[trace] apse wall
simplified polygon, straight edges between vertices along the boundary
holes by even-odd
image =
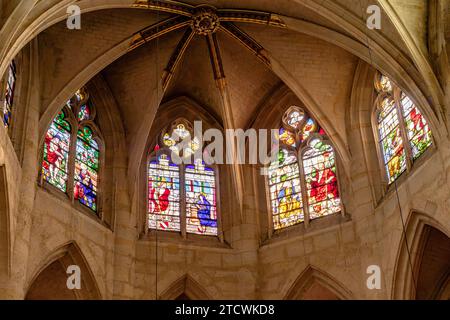
[[[119,55],[104,53],[134,30],[148,25],[154,16],[146,12],[130,10],[123,12],[109,10],[99,15],[92,13],[85,16],[92,30],[69,37],[62,23],[53,26],[23,50],[24,62],[20,67],[21,80],[18,103],[18,132],[11,141],[6,131],[0,129],[0,164],[5,168],[7,203],[0,208],[1,222],[5,220],[10,237],[2,238],[1,248],[9,248],[6,263],[0,267],[0,298],[24,298],[30,285],[44,267],[53,262],[55,252],[62,246],[75,241],[85,259],[104,299],[153,299],[176,296],[182,292],[192,298],[229,299],[283,299],[301,296],[295,293],[314,283],[327,287],[341,299],[386,299],[405,296],[397,292],[404,278],[397,275],[399,263],[403,263],[404,230],[419,214],[427,222],[449,234],[450,224],[448,217],[450,154],[448,137],[442,133],[442,124],[430,118],[431,127],[435,135],[435,144],[396,185],[386,187],[382,182],[383,172],[378,163],[372,126],[374,68],[346,51],[324,41],[287,31],[259,32],[258,28],[249,27],[244,29],[264,45],[286,72],[277,74],[282,87],[289,92],[313,114],[330,135],[337,153],[345,212],[316,223],[309,229],[286,230],[269,240],[263,226],[269,223],[265,184],[258,167],[243,166],[245,195],[242,214],[236,202],[228,168],[221,168],[220,175],[222,208],[220,214],[226,223],[223,239],[185,240],[163,235],[151,237],[143,232],[141,203],[143,195],[138,180],[157,126],[168,114],[161,115],[163,97],[158,95],[158,85],[151,85],[159,75],[150,68],[155,65],[161,66],[178,39],[169,39],[156,64],[152,60],[157,53],[152,45],[142,47],[108,67]],[[105,222],[76,209],[65,198],[49,192],[38,185],[43,138],[51,120],[74,91],[87,83],[103,116],[103,131],[107,141],[107,212],[109,219]],[[256,101],[247,102],[254,109],[243,118],[257,122],[265,105],[278,103],[265,93]],[[366,284],[367,268],[372,265],[381,266],[383,280],[381,290],[369,290]],[[141,127],[139,113],[143,104],[148,108],[146,118],[149,122]],[[278,112],[271,112],[273,122],[282,113],[281,104]],[[145,146],[143,154],[135,154],[136,145]],[[181,108],[170,116],[189,113]],[[423,106],[428,114],[434,114],[430,106]],[[74,58],[73,52],[83,52]]]

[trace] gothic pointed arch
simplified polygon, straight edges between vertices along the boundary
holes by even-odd
[[[195,280],[189,275],[186,275],[181,277],[175,281],[157,297],[160,300],[209,300],[212,298],[207,291]]]
[[[95,121],[96,109],[91,100],[87,90],[84,86],[73,95],[62,108],[51,124],[45,136],[42,155],[42,166],[40,174],[40,184],[52,191],[59,191],[67,195],[73,203],[80,204],[100,217],[101,205],[99,208],[99,185],[105,147],[102,135]]]
[[[410,95],[405,92],[389,77],[379,72],[376,72],[374,82],[374,88],[376,92],[376,97],[374,105],[373,120],[373,127],[377,142],[377,149],[379,154],[381,166],[385,169],[385,184],[390,185],[405,173],[410,172],[417,161],[425,154],[427,150],[434,148],[435,142],[431,128],[429,123],[418,106]]]
[[[65,151],[61,154],[68,156],[61,163],[67,166],[67,178],[58,187],[50,183],[45,177],[50,177],[49,172],[44,173],[41,168],[39,180],[40,185],[55,196],[69,201],[78,209],[87,213],[107,226],[113,229],[117,206],[113,202],[117,200],[114,196],[116,188],[123,188],[128,186],[116,182],[126,182],[126,173],[121,169],[126,167],[126,141],[122,118],[116,102],[108,84],[101,74],[96,76],[87,83],[69,100],[65,104],[49,126],[49,130],[40,138],[42,147],[41,156],[43,165],[46,159],[45,149],[48,149],[48,133],[52,130],[57,133],[59,137],[68,137],[68,146],[58,148]],[[81,178],[86,177],[84,167],[91,175],[91,183],[83,183],[89,180]],[[86,197],[85,193],[76,193],[85,188],[92,197]],[[79,92],[86,95],[85,99],[77,97]],[[50,157],[50,162],[55,162],[56,157]]]
[[[141,161],[140,172],[139,194],[145,197],[139,196],[140,219],[142,227],[141,232],[151,237],[157,232],[162,232],[168,237],[172,237],[179,233],[183,239],[198,239],[202,237],[206,242],[216,237],[220,242],[224,242],[224,229],[228,225],[223,219],[220,187],[227,184],[227,177],[223,173],[219,164],[208,165],[202,157],[209,142],[201,140],[199,136],[209,129],[219,130],[223,136],[223,127],[217,117],[190,97],[180,96],[165,102],[161,105],[150,130],[146,151]]]
[[[285,297],[286,300],[347,300],[352,299],[352,293],[330,275],[312,266],[308,266],[299,276],[289,290]]]
[[[48,4],[49,9],[43,15],[37,15],[35,11],[32,7],[29,8],[33,27],[17,24],[23,32],[19,32],[20,36],[12,36],[4,39],[10,44],[5,47],[3,54],[8,57],[21,48],[33,37],[57,22],[63,20],[66,16],[64,4]],[[344,18],[350,12],[344,8],[333,4],[319,4],[309,3],[304,6],[324,16],[332,16],[351,33],[354,38],[364,39],[364,34],[357,28],[362,26],[360,21]],[[385,35],[381,34],[379,35],[374,35],[372,39],[376,45],[372,49],[372,54],[378,63],[384,62],[386,66],[395,69],[392,64],[396,61],[392,58],[387,63],[384,60],[388,51],[392,57],[399,57],[405,69],[409,69],[410,63],[398,49],[387,42]],[[94,4],[82,4],[82,11],[86,12],[117,7],[129,7],[128,1],[119,1],[119,3],[111,4],[106,1],[102,1]],[[345,41],[340,39],[339,41],[334,40],[334,43],[343,46],[348,45],[347,50],[362,56],[367,56],[367,48],[363,46],[356,48],[356,45],[351,46],[346,43],[351,39]],[[280,16],[281,21],[286,20],[286,28],[299,31],[306,28],[297,26],[301,20]],[[322,36],[332,29],[322,28],[325,30],[313,31],[316,36]],[[332,42],[336,36],[332,35],[328,37]],[[147,7],[141,3],[138,7],[144,9]],[[344,37],[343,33],[338,35]],[[114,59],[118,57],[114,55]],[[127,39],[128,44],[130,39]]]
[[[80,248],[75,241],[71,241],[55,250],[42,261],[40,266],[29,283],[24,299],[31,300],[97,300],[101,299],[101,294],[95,277],[89,265]],[[81,290],[70,290],[67,286],[67,268],[72,265],[79,266],[81,275]]]
[[[265,179],[266,197],[269,220],[267,227],[267,233],[269,238],[280,233],[284,229],[302,225],[307,228],[316,220],[330,216],[335,216],[339,213],[344,216],[344,208],[341,198],[341,188],[339,182],[339,162],[338,153],[326,131],[294,94],[284,87],[279,89],[268,99],[252,127],[258,129],[277,128],[275,134],[271,139],[275,139],[279,144],[278,152],[276,157],[272,156],[269,163],[260,169],[264,171]],[[265,117],[260,117],[266,109],[268,113]]]
[[[426,214],[416,211],[412,211],[406,223],[406,237],[403,233],[400,242],[394,272],[392,291],[391,295],[393,299],[415,299],[424,293],[417,290],[423,289],[427,284],[421,280],[421,266],[426,253],[427,248],[431,235],[435,238],[440,240],[435,245],[435,249],[441,247],[442,250],[435,252],[435,258],[446,254],[450,258],[450,242],[449,240],[450,230],[432,217]],[[447,267],[448,271],[445,272],[445,264],[444,271],[441,275],[441,284],[434,283],[434,289],[442,289],[441,294],[444,294],[447,279],[450,274],[450,266]],[[429,293],[425,298],[438,298],[439,292]]]

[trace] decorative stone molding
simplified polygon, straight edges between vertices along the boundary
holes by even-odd
[[[220,25],[219,17],[216,12],[215,8],[208,6],[199,6],[196,13],[192,16],[191,27],[197,35],[201,35],[206,36],[214,33],[219,29]]]

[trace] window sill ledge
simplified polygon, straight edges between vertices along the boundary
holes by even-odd
[[[220,241],[219,237],[215,236],[208,236],[188,235],[185,239],[180,233],[174,232],[169,232],[163,231],[157,232],[152,230],[145,234],[140,234],[138,241],[142,242],[146,242],[154,244],[158,243],[160,245],[164,246],[168,246],[175,245],[184,248],[197,248],[201,247],[228,251],[233,249],[228,243]]]
[[[108,231],[113,232],[112,228],[104,221],[99,217],[99,213],[95,213],[77,202],[71,202],[67,194],[63,193],[50,185],[45,183],[41,186],[38,182],[38,192],[41,192],[47,195],[56,200],[62,201],[65,203],[60,205],[65,205],[70,208],[74,212],[80,214],[97,223],[108,230]]]
[[[340,212],[332,215],[324,217],[311,221],[309,227],[306,229],[304,223],[284,229],[274,233],[270,239],[266,239],[261,245],[259,250],[264,250],[288,243],[306,239],[338,229],[345,225],[352,223],[351,217],[347,214],[344,217]]]

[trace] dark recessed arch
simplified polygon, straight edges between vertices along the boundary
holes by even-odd
[[[406,223],[406,236],[408,247],[406,246],[405,235],[401,236],[394,272],[392,291],[392,299],[438,299],[449,294],[449,290],[448,286],[450,273],[450,238],[449,240],[450,230],[432,217],[420,212],[412,211]]]
[[[70,242],[55,250],[42,262],[40,267],[30,282],[24,299],[31,300],[97,300],[101,299],[101,294],[95,277],[90,267],[79,246],[74,242]],[[79,266],[81,273],[81,290],[72,290],[68,289],[66,284],[69,275],[66,274],[67,268],[72,265]]]

